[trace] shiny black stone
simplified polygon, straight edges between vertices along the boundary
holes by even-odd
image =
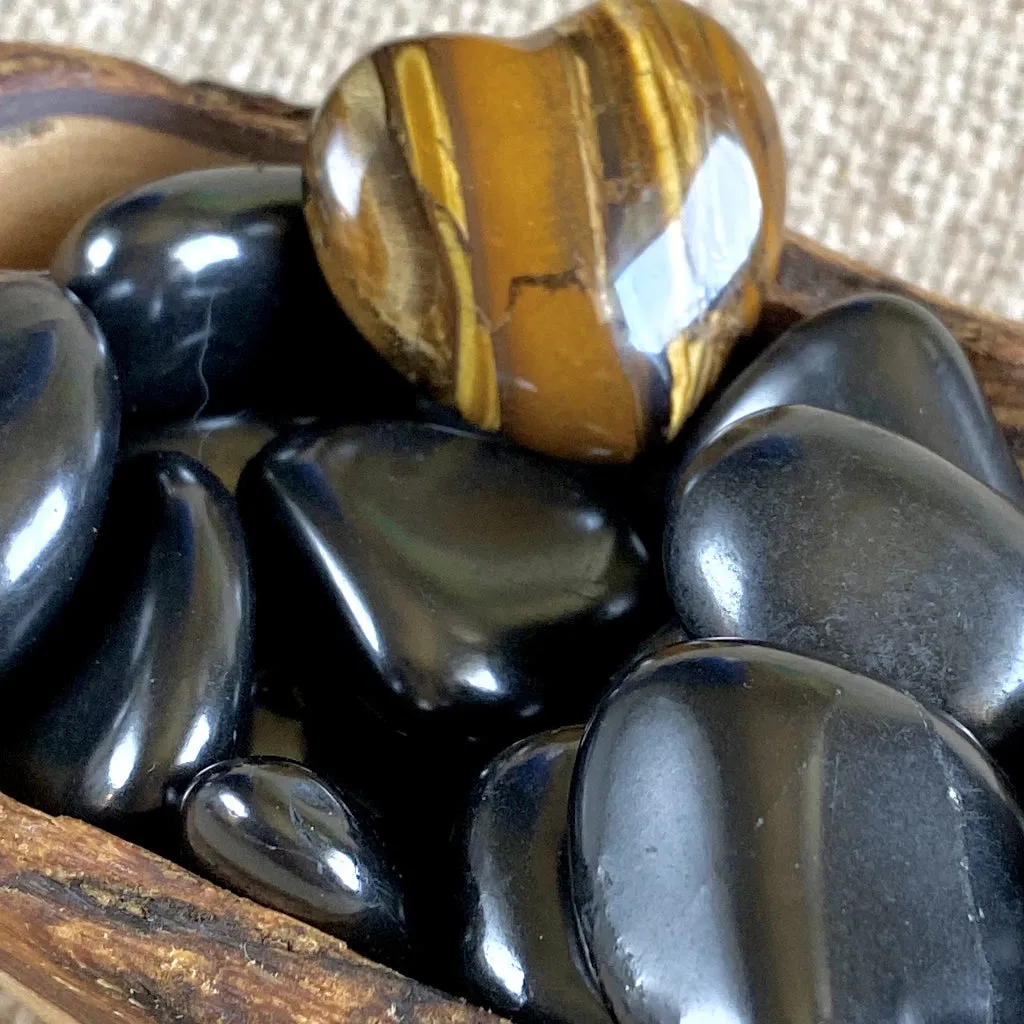
[[[232,416],[212,417],[180,422],[162,427],[134,432],[122,441],[121,457],[129,457],[147,451],[176,451],[194,458],[205,466],[233,493],[244,466],[279,433],[276,426],[249,415],[240,414]]]
[[[411,401],[409,388],[358,335],[343,316],[322,279],[303,220],[301,169],[296,166],[257,165],[195,171],[164,178],[112,200],[79,224],[63,242],[53,262],[52,273],[92,310],[107,338],[121,378],[126,421],[156,423],[247,410],[300,415],[330,413],[354,415],[368,408],[374,416]]]
[[[464,922],[461,949],[463,981],[466,997],[503,1015],[540,1024],[610,1024],[611,1019],[587,979],[568,890],[566,837],[569,790],[582,728],[570,727],[539,734],[517,743],[492,761],[474,789],[463,834]]]
[[[1024,517],[1013,504],[937,455],[904,438],[850,417],[795,405],[758,414],[735,425],[699,453],[678,482],[668,520],[664,558],[669,586],[683,624],[693,637],[739,637],[762,641],[825,660],[904,688],[928,706],[948,711],[990,747],[1024,722]]]
[[[401,962],[408,952],[401,881],[361,810],[303,765],[281,758],[243,758],[214,765],[197,777],[182,802],[183,833],[187,852],[204,873],[233,890],[266,905],[296,917],[340,937],[356,951],[392,964]]]
[[[0,724],[1,788],[50,812],[71,814],[133,836],[161,826],[164,805],[175,804],[197,771],[232,754],[251,726],[252,692],[249,670],[251,635],[250,587],[244,540],[231,497],[208,471],[186,456],[162,453],[141,456],[118,467],[102,529],[85,575],[51,641],[16,677],[17,689]]]
[[[81,574],[95,538],[111,481],[119,428],[117,384],[103,338],[90,314],[44,275],[0,271],[0,559],[0,675],[9,671],[24,655],[68,599]]]
[[[689,457],[743,416],[784,405],[808,405],[856,417],[912,439],[973,475],[1018,504],[1024,504],[1024,482],[961,347],[939,320],[921,305],[894,295],[868,295],[848,301],[791,327],[753,361],[702,416],[687,443]]]
[[[586,732],[573,781],[570,839],[573,900],[598,980],[618,1020],[662,1024],[701,1020],[747,1024],[789,1021],[811,1024],[1010,1024],[1024,1018],[1024,823],[985,754],[957,724],[890,687],[803,657],[751,645],[723,642],[670,647],[639,666],[604,700]]]
[[[431,725],[461,736],[523,735],[537,719],[575,720],[588,709],[622,659],[650,629],[645,604],[651,575],[645,550],[624,521],[556,465],[516,449],[499,439],[414,422],[345,427],[326,435],[285,441],[269,449],[243,474],[238,496],[253,550],[262,637],[277,637],[281,661],[294,676],[307,679],[311,708],[341,703],[341,714],[356,694],[403,731]],[[295,673],[303,658],[310,671]]]

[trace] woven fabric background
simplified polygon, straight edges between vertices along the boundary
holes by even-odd
[[[837,249],[958,300],[1024,320],[1024,198],[1024,0],[698,0],[738,36],[764,74],[778,110],[789,159],[789,225]],[[133,58],[183,77],[205,77],[313,104],[356,54],[387,38],[431,30],[469,30],[512,35],[531,30],[580,5],[580,0],[19,0],[0,0],[0,36],[76,44]]]

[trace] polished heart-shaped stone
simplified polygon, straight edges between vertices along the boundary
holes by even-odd
[[[116,380],[104,340],[89,312],[44,275],[3,271],[0,275],[0,676],[12,670],[65,604],[80,576],[92,546],[108,494],[118,439],[120,413]]]
[[[204,873],[233,890],[340,937],[356,951],[391,964],[402,963],[408,952],[401,880],[363,811],[303,765],[281,758],[241,758],[211,766],[197,777],[182,801],[183,836],[187,854]]]
[[[571,727],[538,734],[516,744],[492,760],[474,788],[462,831],[463,922],[461,944],[461,973],[468,998],[515,1020],[543,1024],[611,1024],[611,1018],[592,989],[577,938],[575,918],[569,895],[567,829],[570,783],[583,728]]]
[[[648,621],[654,583],[645,548],[615,508],[587,489],[582,472],[574,474],[491,435],[476,435],[421,423],[379,423],[284,440],[265,451],[244,473],[237,493],[253,551],[262,642],[278,650],[278,662],[289,677],[304,679],[310,702],[323,708],[350,707],[353,696],[363,699],[402,730],[439,729],[460,736],[515,738],[549,715],[570,722],[584,716],[620,662],[655,624]]]
[[[1024,1018],[1024,822],[984,753],[958,725],[889,686],[797,655],[740,643],[717,642],[668,647],[640,664],[606,697],[587,729],[573,780],[570,838],[573,897],[594,971],[617,1020],[645,1024],[718,1021],[734,1024],[903,1024],[910,1021],[1010,1024]]]
[[[702,450],[679,479],[671,499],[666,530],[665,563],[669,586],[683,625],[693,637],[744,637],[820,658],[906,689],[925,704],[952,714],[988,747],[1004,739],[1024,722],[1024,517],[1016,506],[949,462],[908,439],[844,415],[801,405],[759,413],[735,424]]]
[[[52,261],[53,276],[90,307],[106,336],[121,378],[126,423],[149,425],[242,411],[303,415],[371,413],[385,415],[411,400],[408,385],[360,338],[341,313],[324,282],[311,247],[302,214],[302,176],[299,166],[253,165],[187,172],[153,182],[108,202],[75,227]]]
[[[100,536],[84,577],[49,643],[15,677],[17,686],[0,725],[0,771],[4,790],[53,813],[70,814],[150,842],[170,819],[162,809],[177,802],[197,771],[232,754],[250,728],[253,693],[249,670],[252,633],[250,586],[245,544],[232,498],[208,471],[186,456],[161,453],[140,456],[118,467]]]
[[[1019,505],[1024,505],[1024,481],[974,375],[964,351],[943,324],[923,306],[896,295],[867,295],[845,302],[792,327],[761,353],[720,396],[696,424],[687,442],[685,461],[738,420],[759,411],[785,405],[808,405],[854,416],[914,440],[991,486]]]
[[[409,40],[385,46],[359,61],[338,82],[315,118],[308,149],[306,218],[323,272],[349,317],[394,365],[476,425],[501,431],[527,447],[557,456],[593,461],[628,461],[653,440],[672,438],[714,381],[735,338],[757,320],[762,291],[773,278],[781,247],[785,184],[782,148],[769,99],[749,59],[719,23],[679,0],[602,0],[533,37],[512,41],[460,36]]]

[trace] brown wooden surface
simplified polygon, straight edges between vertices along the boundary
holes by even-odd
[[[35,1011],[50,1019],[105,1024],[115,1020],[129,1022],[214,1021],[329,1024],[344,1021],[354,1024],[482,1024],[496,1019],[355,955],[340,941],[205,882],[171,863],[73,819],[51,818],[0,795],[0,971],[36,996]]]
[[[322,1022],[461,1024],[495,1019],[357,957],[335,939],[211,886],[167,862],[82,823],[45,816],[0,796],[0,987],[53,1024],[169,1021]],[[309,112],[211,85],[182,86],[136,65],[69,49],[0,43],[0,266],[43,267],[65,231],[93,206],[127,188],[175,171],[246,161],[300,161]],[[777,327],[860,291],[881,290],[910,295],[930,305],[965,347],[1019,459],[1024,455],[1024,327],[957,307],[820,248],[799,236],[789,235],[765,319]]]

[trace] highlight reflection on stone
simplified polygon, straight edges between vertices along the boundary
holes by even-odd
[[[672,438],[716,377],[734,338],[757,319],[762,289],[773,276],[780,250],[784,199],[783,157],[771,105],[756,72],[734,40],[716,22],[678,0],[605,0],[537,35],[512,42],[467,36],[412,40],[383,47],[344,74],[317,116],[308,150],[306,215],[323,272],[350,318],[393,364],[473,422],[548,454],[587,460],[627,461],[656,437]]]

